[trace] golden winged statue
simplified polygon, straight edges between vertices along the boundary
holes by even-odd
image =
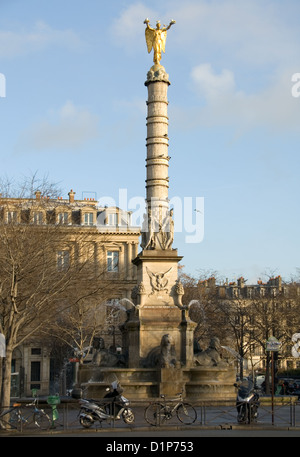
[[[145,18],[144,24],[147,26],[145,32],[146,41],[148,53],[150,53],[153,47],[154,55],[153,60],[156,65],[160,65],[161,55],[162,50],[165,54],[165,46],[167,34],[167,30],[176,22],[173,19],[168,26],[164,26],[160,29],[160,21],[158,21],[155,29],[149,26],[150,20]]]

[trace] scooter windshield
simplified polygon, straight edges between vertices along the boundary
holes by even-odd
[[[243,398],[247,397],[249,394],[253,389],[253,384],[252,380],[248,379],[244,379],[240,385],[239,388],[239,396]]]

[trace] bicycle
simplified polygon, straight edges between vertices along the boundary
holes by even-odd
[[[16,419],[20,413],[19,409],[21,405],[21,403],[14,403],[9,409],[3,410],[0,414],[0,429],[4,430],[8,428],[7,427],[16,429],[19,428],[15,425],[18,421]]]
[[[42,430],[48,430],[51,425],[51,420],[47,413],[42,409],[38,409],[38,399],[35,397],[32,402],[25,405],[25,407],[29,407],[33,406],[33,412],[30,411],[28,414],[22,414],[21,403],[15,403],[7,410],[3,411],[0,415],[0,420],[1,428],[6,429],[5,425],[9,426],[9,428],[17,429],[18,431],[22,431],[24,427],[29,427],[33,425]],[[3,418],[7,415],[7,419]]]
[[[166,395],[161,395],[161,397],[165,402],[163,403],[156,401],[149,404],[146,408],[144,414],[145,420],[151,425],[156,426],[161,424],[171,419],[175,414],[180,422],[186,424],[184,425],[189,425],[195,422],[197,418],[197,413],[195,409],[192,405],[188,403],[183,401],[182,396],[182,391],[176,395],[179,397],[176,401],[175,405],[173,407],[173,401],[169,400],[167,404]]]

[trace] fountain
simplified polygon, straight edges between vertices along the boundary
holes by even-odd
[[[212,337],[209,347],[204,351],[194,353],[194,331],[197,324],[190,319],[188,311],[194,300],[187,306],[182,305],[183,287],[178,276],[178,264],[182,257],[178,256],[177,250],[172,248],[174,233],[173,210],[169,208],[168,190],[169,186],[168,169],[169,165],[168,144],[168,109],[167,91],[170,81],[164,67],[160,64],[161,54],[164,50],[167,30],[174,24],[174,20],[166,27],[160,28],[159,21],[155,29],[149,26],[149,20],[146,18],[146,41],[149,53],[154,48],[154,64],[148,72],[145,84],[148,90],[147,136],[146,181],[146,209],[142,229],[141,251],[133,261],[137,268],[137,284],[132,293],[132,301],[124,298],[120,300],[120,304],[126,311],[126,319],[121,326],[123,354],[121,359],[100,347],[93,363],[84,365],[80,368],[79,379],[82,386],[87,389],[87,395],[100,398],[104,393],[106,385],[116,378],[122,385],[129,399],[150,399],[158,396],[162,393],[172,396],[182,390],[189,400],[217,399],[235,399],[235,368],[222,359],[220,342]]]

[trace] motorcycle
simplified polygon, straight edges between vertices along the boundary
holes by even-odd
[[[257,392],[255,392],[253,383],[251,379],[244,379],[240,385],[235,384],[235,387],[238,387],[238,390],[236,402],[236,406],[238,414],[237,419],[239,423],[252,423],[257,421],[258,415],[259,400],[259,396]]]
[[[129,400],[122,395],[123,390],[118,382],[113,382],[110,388],[106,389],[108,392],[102,400],[84,399],[79,400],[80,405],[79,420],[80,423],[83,427],[88,428],[92,426],[98,420],[102,426],[103,421],[119,420],[122,418],[126,424],[131,424],[134,422],[135,418],[134,414],[131,408],[129,408]]]

